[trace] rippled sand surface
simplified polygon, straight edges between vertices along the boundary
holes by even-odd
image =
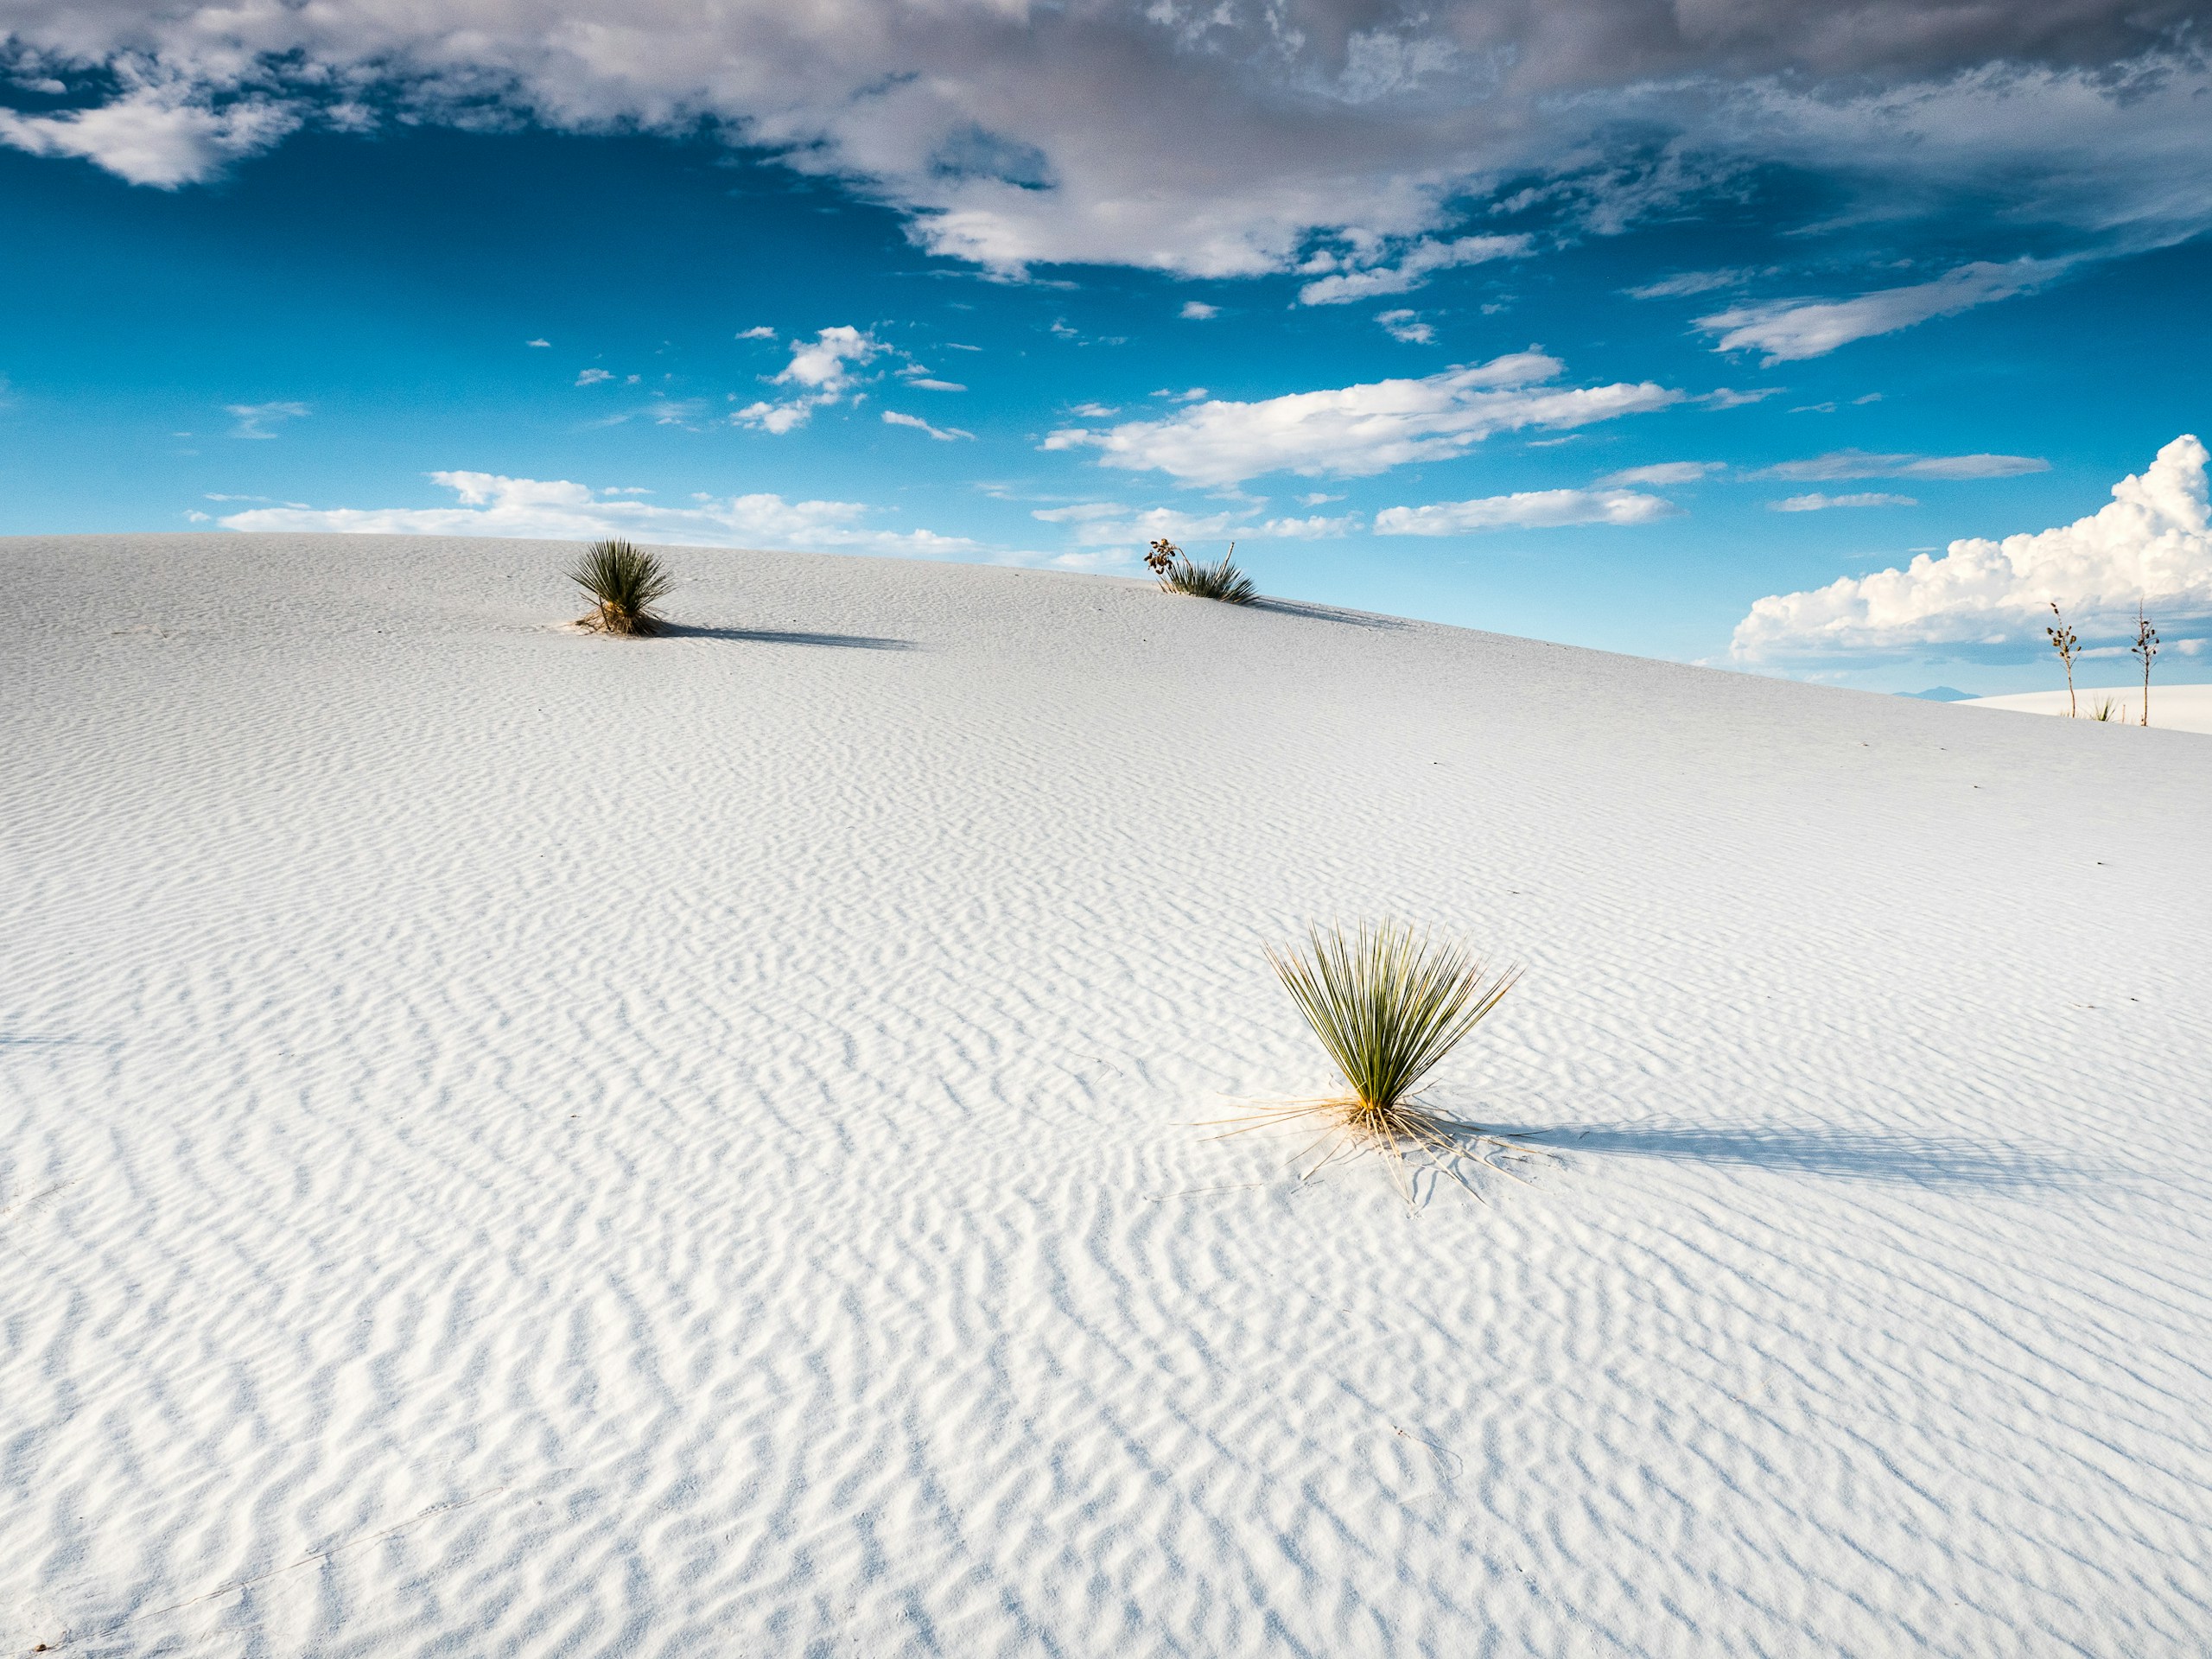
[[[10,617],[0,693],[0,1650],[98,1655],[2196,1655],[2212,1619],[2212,745],[1841,692],[1297,606],[1238,610],[1080,575],[687,550],[672,637],[638,643],[566,633],[565,548],[523,543],[194,536],[0,542]],[[1439,1103],[1559,1148],[1532,1182],[1429,1192],[1410,1216],[1371,1161],[1299,1184],[1286,1142],[1193,1126],[1328,1079],[1262,953],[1306,918],[1390,912],[1452,927],[1529,964],[1524,982],[1440,1077]]]

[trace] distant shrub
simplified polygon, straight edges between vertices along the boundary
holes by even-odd
[[[2065,625],[2057,604],[2053,601],[2049,603],[2057,626],[2046,626],[2045,632],[2064,668],[2069,702],[2068,715],[2071,718],[2078,714],[2074,683],[2072,665],[2078,651],[2078,640],[2074,630]]]
[[[651,607],[674,588],[675,582],[661,558],[622,539],[608,539],[593,543],[569,575],[592,601],[593,608],[582,620],[582,626],[608,633],[641,637],[656,632],[662,620]]]
[[[1164,591],[1208,598],[1237,605],[1251,605],[1260,595],[1251,578],[1233,564],[1234,543],[1217,564],[1204,564],[1192,560],[1181,548],[1165,539],[1154,541],[1146,560]]]
[[[2147,728],[2152,666],[2159,648],[2159,635],[2139,603],[2138,629],[2134,643],[2130,648],[2130,653],[2137,657],[2143,664],[2144,690],[2140,724]]]
[[[1435,1067],[1490,1014],[1520,977],[1517,967],[1492,969],[1461,944],[1439,941],[1388,920],[1351,930],[1310,928],[1304,948],[1268,951],[1269,962],[1340,1075],[1348,1091],[1343,1096],[1261,1109],[1266,1122],[1310,1119],[1323,1125],[1322,1143],[1329,1146],[1316,1171],[1344,1150],[1373,1149],[1388,1155],[1402,1196],[1413,1202],[1404,1156],[1409,1151],[1467,1185],[1457,1165],[1465,1158],[1506,1174],[1494,1155],[1519,1150],[1509,1138],[1440,1114],[1417,1100],[1417,1092]]]

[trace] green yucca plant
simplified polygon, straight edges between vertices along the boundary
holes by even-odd
[[[660,557],[620,538],[593,543],[569,575],[593,601],[593,610],[582,620],[582,626],[601,632],[626,635],[647,635],[656,631],[661,621],[651,607],[674,588],[675,582]]]
[[[1154,541],[1147,559],[1164,591],[1209,598],[1232,604],[1249,605],[1260,596],[1251,578],[1233,564],[1234,542],[1217,564],[1198,563],[1170,541]]]
[[[1387,921],[1352,929],[1310,927],[1305,948],[1267,951],[1271,964],[1341,1076],[1349,1092],[1340,1096],[1262,1108],[1264,1121],[1313,1120],[1325,1125],[1319,1145],[1330,1147],[1309,1176],[1344,1151],[1370,1147],[1389,1154],[1401,1195],[1414,1201],[1404,1160],[1408,1148],[1467,1186],[1458,1161],[1466,1158],[1507,1174],[1494,1157],[1520,1150],[1509,1138],[1439,1114],[1416,1099],[1417,1091],[1436,1066],[1498,1003],[1521,976],[1517,967],[1492,969],[1463,946]]]

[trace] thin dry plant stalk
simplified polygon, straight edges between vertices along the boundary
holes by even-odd
[[[1309,1123],[1319,1126],[1320,1135],[1292,1160],[1295,1165],[1322,1154],[1300,1177],[1308,1180],[1338,1159],[1370,1149],[1384,1154],[1401,1196],[1411,1208],[1415,1198],[1408,1153],[1481,1198],[1463,1167],[1469,1162],[1521,1179],[1501,1159],[1548,1155],[1510,1135],[1446,1116],[1419,1100],[1418,1090],[1433,1069],[1498,1003],[1521,976],[1516,966],[1491,970],[1465,948],[1388,921],[1354,929],[1310,927],[1306,949],[1268,952],[1269,962],[1346,1084],[1344,1096],[1259,1104],[1230,1135],[1263,1128]]]

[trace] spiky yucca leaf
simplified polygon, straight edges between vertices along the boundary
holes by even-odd
[[[1271,963],[1363,1109],[1385,1111],[1403,1103],[1459,1041],[1493,1009],[1519,976],[1516,968],[1492,973],[1465,948],[1387,921],[1353,930],[1310,928],[1306,951],[1268,952]]]
[[[1520,976],[1517,967],[1492,970],[1463,947],[1388,921],[1353,929],[1310,927],[1306,949],[1268,952],[1270,963],[1345,1081],[1347,1096],[1262,1104],[1250,1127],[1318,1121],[1327,1151],[1305,1174],[1313,1175],[1348,1148],[1370,1147],[1387,1154],[1398,1190],[1410,1207],[1415,1198],[1404,1159],[1409,1148],[1480,1198],[1460,1168],[1463,1160],[1513,1175],[1497,1159],[1550,1155],[1517,1138],[1437,1114],[1414,1097],[1436,1065],[1491,1011]]]
[[[1233,547],[1215,564],[1202,564],[1179,555],[1160,577],[1160,587],[1166,591],[1212,599],[1232,604],[1251,605],[1260,595],[1250,577],[1233,564]]]
[[[587,626],[613,634],[640,635],[652,633],[661,620],[651,607],[675,588],[674,579],[658,556],[625,540],[611,539],[593,543],[569,575],[593,601],[594,611],[582,620]]]

